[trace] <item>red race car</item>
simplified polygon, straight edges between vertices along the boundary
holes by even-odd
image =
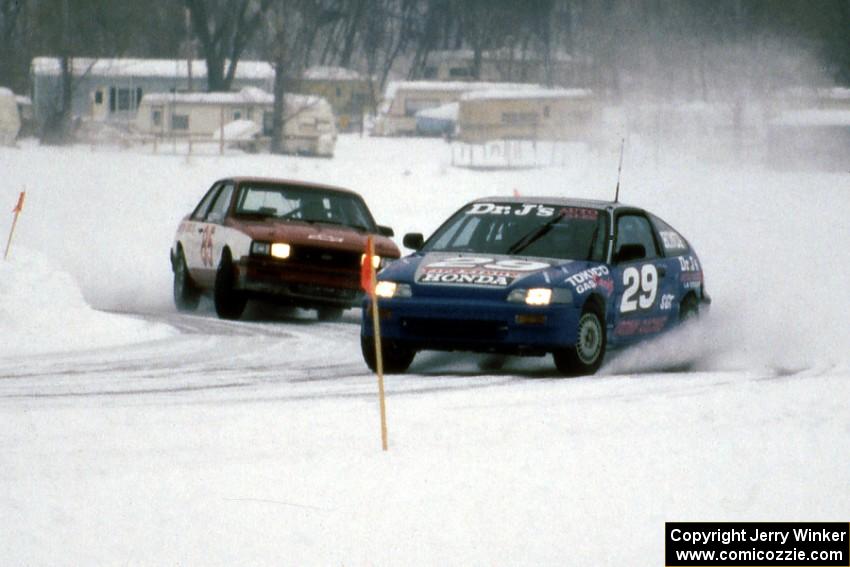
[[[225,319],[239,319],[249,298],[317,310],[320,321],[338,319],[345,309],[359,304],[362,298],[359,276],[368,235],[374,235],[376,255],[373,260],[379,270],[390,260],[400,258],[400,251],[390,238],[394,234],[391,228],[377,225],[364,201],[357,193],[341,188],[294,181],[258,178],[228,178],[215,182],[194,210],[181,221],[170,254],[174,280],[173,290],[175,305],[182,312],[196,309],[202,293],[211,293],[218,316]]]

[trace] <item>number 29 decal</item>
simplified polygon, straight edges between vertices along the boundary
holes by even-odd
[[[638,310],[650,309],[655,302],[658,289],[658,273],[654,264],[645,264],[638,269],[637,267],[627,267],[623,273],[623,283],[625,288],[620,305],[620,312],[626,313]]]

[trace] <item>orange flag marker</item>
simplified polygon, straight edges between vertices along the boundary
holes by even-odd
[[[23,209],[26,194],[25,190],[20,193],[16,206],[12,211],[14,214],[13,222],[11,227],[4,254],[4,261],[8,259],[8,255],[18,218]]]
[[[373,328],[380,403],[382,450],[388,451],[388,440],[385,397],[382,352],[380,332],[380,321],[377,297],[375,292],[376,280],[376,272],[373,260],[375,255],[373,236],[368,236],[364,258],[361,268],[361,286],[370,298],[373,321]]]

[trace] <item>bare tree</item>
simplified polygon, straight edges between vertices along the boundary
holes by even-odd
[[[260,26],[273,0],[184,0],[184,4],[190,12],[192,28],[199,41],[207,67],[207,85],[209,91],[228,91],[231,87],[238,63],[248,45]]]

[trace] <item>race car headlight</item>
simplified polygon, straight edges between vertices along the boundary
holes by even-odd
[[[272,243],[271,246],[271,255],[276,258],[281,259],[285,259],[289,257],[291,252],[291,245],[284,243]]]
[[[523,303],[533,306],[546,306],[555,303],[560,304],[572,302],[572,294],[567,290],[563,289],[535,288],[529,289],[515,289],[508,294],[507,301],[515,303]]]
[[[382,257],[377,255],[372,255],[372,265],[375,270],[379,270],[382,267],[383,259]],[[360,263],[362,267],[366,259],[366,255],[362,253]]]
[[[410,285],[406,284],[401,284],[389,281],[379,281],[375,287],[375,294],[379,297],[388,299],[391,298],[407,298],[412,296],[412,290]]]

